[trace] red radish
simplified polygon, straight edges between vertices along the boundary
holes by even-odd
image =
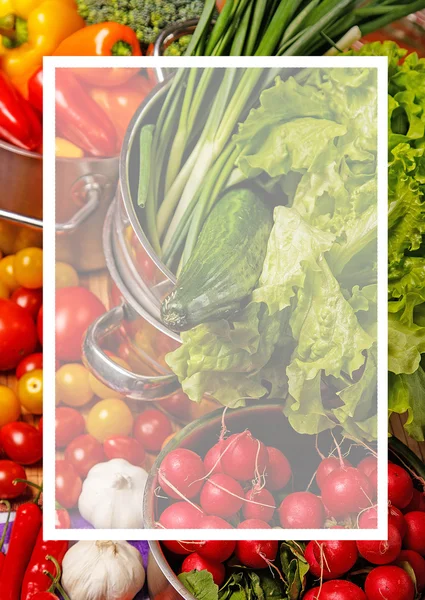
[[[307,545],[304,552],[304,557],[309,565],[309,572],[316,578],[321,578],[321,569],[320,565],[317,561],[314,554],[314,549],[315,541],[310,541]]]
[[[349,571],[353,567],[357,560],[358,556],[358,552],[356,542],[347,540],[343,541],[330,540],[328,541],[315,541],[313,545],[313,554],[319,566],[323,565],[323,579],[336,579]]]
[[[253,437],[254,436],[247,430],[241,433],[232,435],[227,439],[224,451],[221,460],[221,465],[224,473],[239,481],[244,481],[251,480],[265,473],[268,465],[268,453],[265,445],[261,442]]]
[[[199,523],[199,528],[204,529],[234,529],[228,522],[221,518],[216,516],[204,516],[201,520],[200,525]]]
[[[396,562],[397,566],[403,567],[403,563],[408,562],[415,574],[416,581],[416,585],[418,592],[422,592],[425,588],[425,559],[420,555],[416,552],[412,550],[402,550]]]
[[[415,588],[412,580],[406,571],[399,567],[387,565],[373,569],[366,578],[365,585],[365,589],[367,600],[414,600],[415,594]]]
[[[224,582],[225,574],[225,568],[220,562],[209,560],[201,556],[197,553],[192,553],[185,558],[182,564],[181,572],[189,572],[193,570],[201,571],[206,570],[210,572],[216,585],[220,586]]]
[[[403,539],[407,531],[407,527],[405,519],[403,513],[399,509],[394,506],[389,506],[388,511],[388,522],[394,525],[398,530],[402,539]]]
[[[331,472],[323,483],[322,494],[322,501],[334,518],[342,517],[350,513],[358,513],[371,505],[371,499],[373,495],[373,489],[371,483],[364,473],[353,467],[347,468],[339,468]]]
[[[203,512],[188,502],[176,502],[165,509],[162,513],[159,520],[159,525],[167,529],[182,529],[199,528]]]
[[[235,553],[238,560],[242,565],[255,569],[267,568],[270,562],[274,561],[277,555],[279,542],[275,540],[271,541],[251,541],[244,540],[236,542],[236,549]]]
[[[195,497],[201,489],[204,483],[203,478],[205,474],[204,465],[202,459],[195,452],[183,448],[179,448],[168,453],[161,463],[158,473],[158,480],[163,490],[171,497],[176,499],[180,499],[182,495],[189,499]],[[180,496],[175,490],[180,491]]]
[[[390,524],[388,526],[388,540],[377,541],[375,540],[369,540],[357,541],[357,547],[361,556],[371,563],[377,565],[386,565],[396,560],[400,553],[402,545],[402,540],[398,530],[394,525]]]
[[[378,526],[378,518],[377,511],[376,507],[371,507],[360,514],[358,521],[358,525],[360,529],[376,529]]]
[[[405,518],[407,529],[404,539],[404,545],[406,549],[418,552],[421,556],[425,557],[425,512],[416,511],[405,514]]]
[[[279,516],[282,527],[296,529],[318,529],[323,526],[325,517],[323,505],[321,499],[310,492],[294,492],[286,497],[282,502],[279,508]]]
[[[203,510],[208,514],[218,516],[224,518],[229,518],[236,514],[242,506],[244,494],[243,489],[237,481],[228,475],[222,473],[218,473],[209,478],[202,489],[200,497],[200,503]]]
[[[223,440],[221,440],[213,446],[210,449],[207,453],[204,458],[204,463],[205,473],[210,475],[223,472],[221,465],[221,456],[223,452],[226,442]]]
[[[348,468],[352,466],[347,460],[343,459],[342,460],[336,457],[331,456],[322,460],[316,472],[316,483],[321,491],[325,480],[331,473],[337,469],[342,468]]]
[[[200,556],[209,560],[214,561],[223,562],[230,558],[235,551],[236,541],[226,540],[219,541],[213,540],[209,540],[198,543],[201,545],[197,551]]]
[[[271,491],[275,491],[283,489],[287,484],[291,478],[292,474],[291,467],[285,455],[279,450],[273,447],[267,447],[268,458],[267,477],[266,475],[267,488]]]
[[[186,555],[190,554],[195,551],[197,551],[199,547],[203,542],[197,541],[192,541],[170,540],[165,540],[160,543],[164,546],[169,550],[175,554],[182,555]]]
[[[377,497],[378,487],[378,472],[376,468],[375,470],[371,471],[370,475],[369,476],[369,480],[372,486],[373,492],[373,497],[375,498]]]
[[[377,469],[377,459],[376,457],[372,455],[367,455],[357,466],[357,468],[361,471],[368,477],[370,477],[371,473],[375,470]]]
[[[265,488],[258,490],[254,488],[247,491],[245,495],[246,502],[244,502],[242,512],[245,519],[257,519],[269,522],[273,517],[276,505],[273,495]],[[251,503],[255,502],[259,504]]]
[[[419,511],[425,512],[425,493],[418,490],[414,488],[412,499],[410,503],[403,509],[403,512],[408,513],[408,512]]]
[[[325,582],[321,587],[317,587],[307,593],[307,595],[303,596],[303,600],[369,600],[361,589],[361,588],[351,582],[344,580],[334,580]]]
[[[247,519],[238,524],[237,529],[271,529],[271,526],[266,522],[259,519]]]
[[[388,463],[388,499],[390,503],[400,509],[404,508],[411,502],[413,495],[413,483],[411,478],[407,471],[401,467],[392,463]]]

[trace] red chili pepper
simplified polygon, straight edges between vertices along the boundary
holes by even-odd
[[[11,512],[11,507],[10,503],[6,500],[1,500],[0,502],[6,505],[8,512],[5,523],[4,523],[2,535],[0,539],[0,578],[5,560],[5,554],[3,551],[3,546],[4,546],[10,520]]]
[[[56,509],[55,520],[55,528],[58,529],[69,529],[71,526],[71,521],[70,516],[67,510],[65,509]]]
[[[0,600],[19,600],[20,596],[20,591],[26,569],[30,560],[34,545],[42,525],[42,515],[40,507],[36,503],[29,502],[18,507],[13,525],[7,554],[4,561],[1,580],[0,593]]]
[[[74,75],[67,69],[56,69],[56,125],[60,136],[67,139],[93,156],[108,157],[117,154],[117,138],[115,128],[108,116],[92,98]]]
[[[60,566],[69,545],[67,541],[43,541],[43,531],[40,530],[23,580],[20,600],[28,600],[33,597],[35,593],[48,591],[52,582],[50,577],[44,572],[46,571],[50,573],[54,576],[57,569],[51,559],[45,558],[52,555]]]
[[[32,75],[28,82],[28,99],[31,105],[35,107],[38,111],[42,113],[43,109],[43,71],[41,67]]]
[[[58,598],[54,593],[50,592],[38,592],[31,597],[32,600],[58,600]]]
[[[42,129],[40,119],[36,112],[29,102],[23,98],[19,92],[14,87],[4,72],[0,71],[0,138],[14,145],[27,150],[33,150],[39,147],[42,141]]]

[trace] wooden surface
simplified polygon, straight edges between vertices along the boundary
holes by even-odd
[[[103,301],[106,306],[109,306],[108,295],[108,278],[105,272],[99,272],[89,276],[81,277],[81,284],[87,287]],[[393,415],[391,419],[391,429],[392,433],[406,444],[425,462],[425,443],[417,443],[408,437],[403,427],[405,416]],[[26,467],[26,471],[28,479],[39,485],[42,483],[42,464],[38,463],[32,466]],[[0,378],[0,384],[5,384],[16,390],[16,378],[12,375],[2,375]],[[28,414],[24,414],[23,418],[26,422],[37,425],[39,418]],[[23,502],[36,493],[36,490],[28,490],[27,494],[19,498],[17,502]],[[154,455],[147,455],[146,466],[148,469],[152,464],[154,460]],[[194,418],[205,412],[203,409],[198,415],[194,414]],[[179,429],[179,425],[175,425],[175,430]],[[194,409],[198,410],[198,406],[194,406]]]

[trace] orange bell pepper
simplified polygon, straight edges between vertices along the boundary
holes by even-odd
[[[117,132],[118,138],[121,144],[131,119],[139,106],[146,96],[154,87],[154,83],[142,75],[136,75],[127,83],[118,87],[103,88],[95,87],[90,90],[90,94],[93,99],[104,111],[109,117],[113,123]]]
[[[106,22],[88,26],[82,30],[78,31],[66,39],[59,45],[54,53],[57,56],[141,56],[140,44],[134,31],[129,27],[113,22]]]
[[[26,97],[26,85],[28,80],[32,75],[42,64],[43,56],[51,55],[64,39],[85,26],[84,20],[78,15],[75,0],[0,0],[0,27],[8,35],[2,35],[0,41],[0,52],[1,68]]]

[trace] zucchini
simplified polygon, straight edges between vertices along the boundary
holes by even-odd
[[[161,307],[161,317],[164,324],[173,331],[183,331],[205,322],[230,317],[240,309],[242,300],[251,294],[260,276],[267,249],[268,241],[273,224],[271,210],[249,189],[236,189],[228,192],[218,201],[205,221],[194,249],[179,278],[175,288],[164,300]]]

